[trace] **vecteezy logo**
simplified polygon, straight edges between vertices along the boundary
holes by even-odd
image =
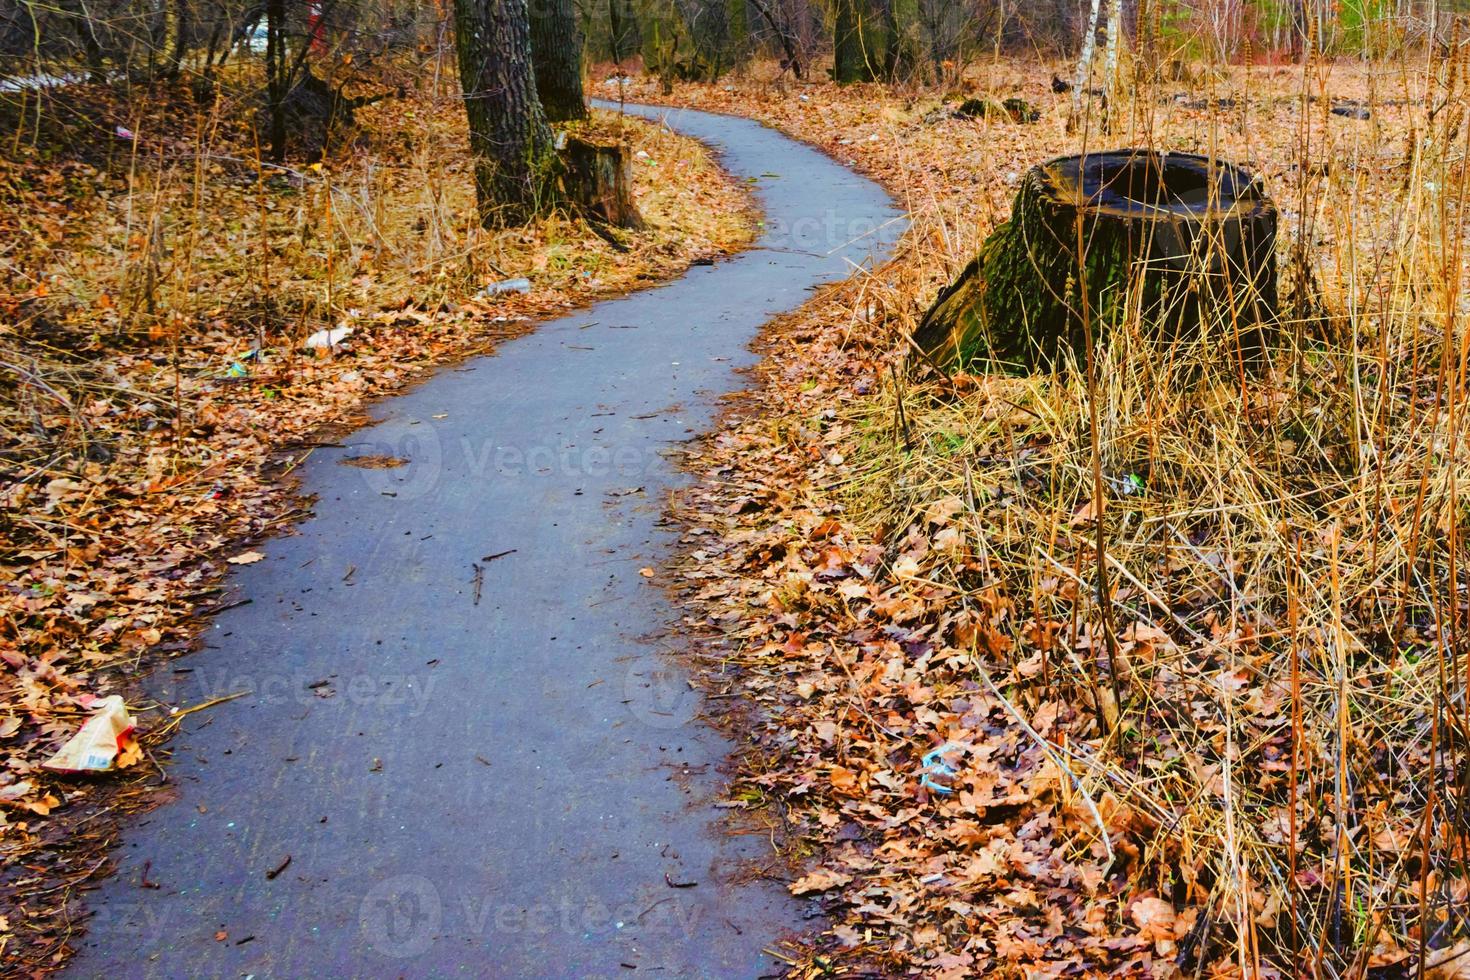
[[[442,922],[442,904],[438,892],[426,878],[413,875],[402,875],[383,881],[369,890],[360,907],[359,923],[364,938],[372,949],[384,956],[399,959],[423,955],[429,948]]]
[[[372,492],[393,496],[401,500],[414,500],[424,498],[438,486],[444,467],[444,455],[441,440],[432,422],[413,420],[395,420],[367,430],[352,439],[349,459],[369,457],[380,459],[389,465],[359,467],[363,477]]]
[[[642,656],[630,662],[624,683],[624,699],[629,709],[641,722],[654,728],[673,729],[687,724],[697,715],[701,699],[699,693],[691,688],[684,673],[669,664],[661,662],[659,656]]]

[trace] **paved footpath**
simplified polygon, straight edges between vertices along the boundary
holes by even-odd
[[[296,535],[265,543],[266,561],[239,570],[233,584],[253,602],[218,616],[205,649],[154,680],[152,689],[176,705],[246,690],[250,695],[189,717],[173,743],[177,800],[123,828],[117,875],[87,899],[95,918],[70,971],[77,977],[753,977],[780,973],[763,947],[801,928],[800,909],[777,884],[731,884],[740,861],[770,854],[761,837],[726,837],[713,806],[729,744],[695,718],[700,701],[660,655],[659,632],[676,617],[661,591],[639,575],[668,556],[674,540],[659,524],[663,499],[684,480],[665,454],[712,424],[717,396],[741,385],[735,370],[755,361],[747,346],[765,321],[805,303],[811,289],[883,258],[903,229],[890,200],[870,181],[752,121],[695,112],[628,107],[716,147],[736,178],[753,178],[766,212],[766,235],[752,250],[676,281],[555,322],[377,407],[378,424],[345,440],[347,449],[318,451],[300,472],[319,505]],[[399,470],[340,466],[344,455],[389,454],[412,460]]]

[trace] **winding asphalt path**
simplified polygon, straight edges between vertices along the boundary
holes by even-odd
[[[350,438],[347,450],[317,452],[301,473],[320,503],[297,535],[263,545],[267,560],[240,570],[234,583],[252,603],[217,616],[208,648],[152,682],[161,697],[180,705],[246,690],[248,696],[188,717],[173,744],[178,798],[124,831],[119,873],[88,899],[95,916],[71,970],[74,976],[147,977],[756,977],[780,972],[762,948],[799,928],[799,910],[777,884],[734,885],[740,862],[770,857],[766,840],[724,835],[715,802],[728,744],[696,719],[700,701],[661,655],[659,635],[675,614],[641,569],[660,566],[674,539],[659,523],[664,494],[682,481],[667,453],[712,424],[715,398],[741,384],[735,370],[755,360],[746,347],[766,320],[803,304],[809,292],[887,254],[903,227],[881,190],[815,152],[751,121],[694,112],[629,108],[715,146],[733,175],[754,180],[767,213],[767,232],[753,250],[682,279],[558,321],[378,407],[379,424]],[[340,466],[344,455],[389,454],[412,460],[399,470]]]

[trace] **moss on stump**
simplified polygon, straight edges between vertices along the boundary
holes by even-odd
[[[968,119],[981,118],[989,120],[1003,120],[1018,123],[1033,123],[1040,120],[1042,114],[1025,100],[1018,98],[1008,98],[999,103],[985,98],[968,98],[954,112],[955,117]]]
[[[1134,310],[1152,338],[1165,342],[1218,337],[1221,349],[1253,357],[1262,351],[1278,305],[1274,257],[1278,211],[1255,179],[1238,167],[1197,156],[1126,150],[1059,159],[1031,169],[1023,179],[1011,219],[997,228],[961,276],[941,294],[914,334],[914,343],[940,366],[959,367],[981,362],[1020,368],[1053,367],[1068,350],[1083,356],[1087,325],[1100,339]]]

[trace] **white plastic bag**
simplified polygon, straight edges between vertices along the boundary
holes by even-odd
[[[96,712],[60,750],[43,764],[44,768],[55,771],[72,773],[109,771],[118,763],[120,754],[125,756],[122,765],[127,765],[136,760],[138,753],[136,742],[133,737],[134,722],[127,712],[123,698],[115,694],[96,703]]]

